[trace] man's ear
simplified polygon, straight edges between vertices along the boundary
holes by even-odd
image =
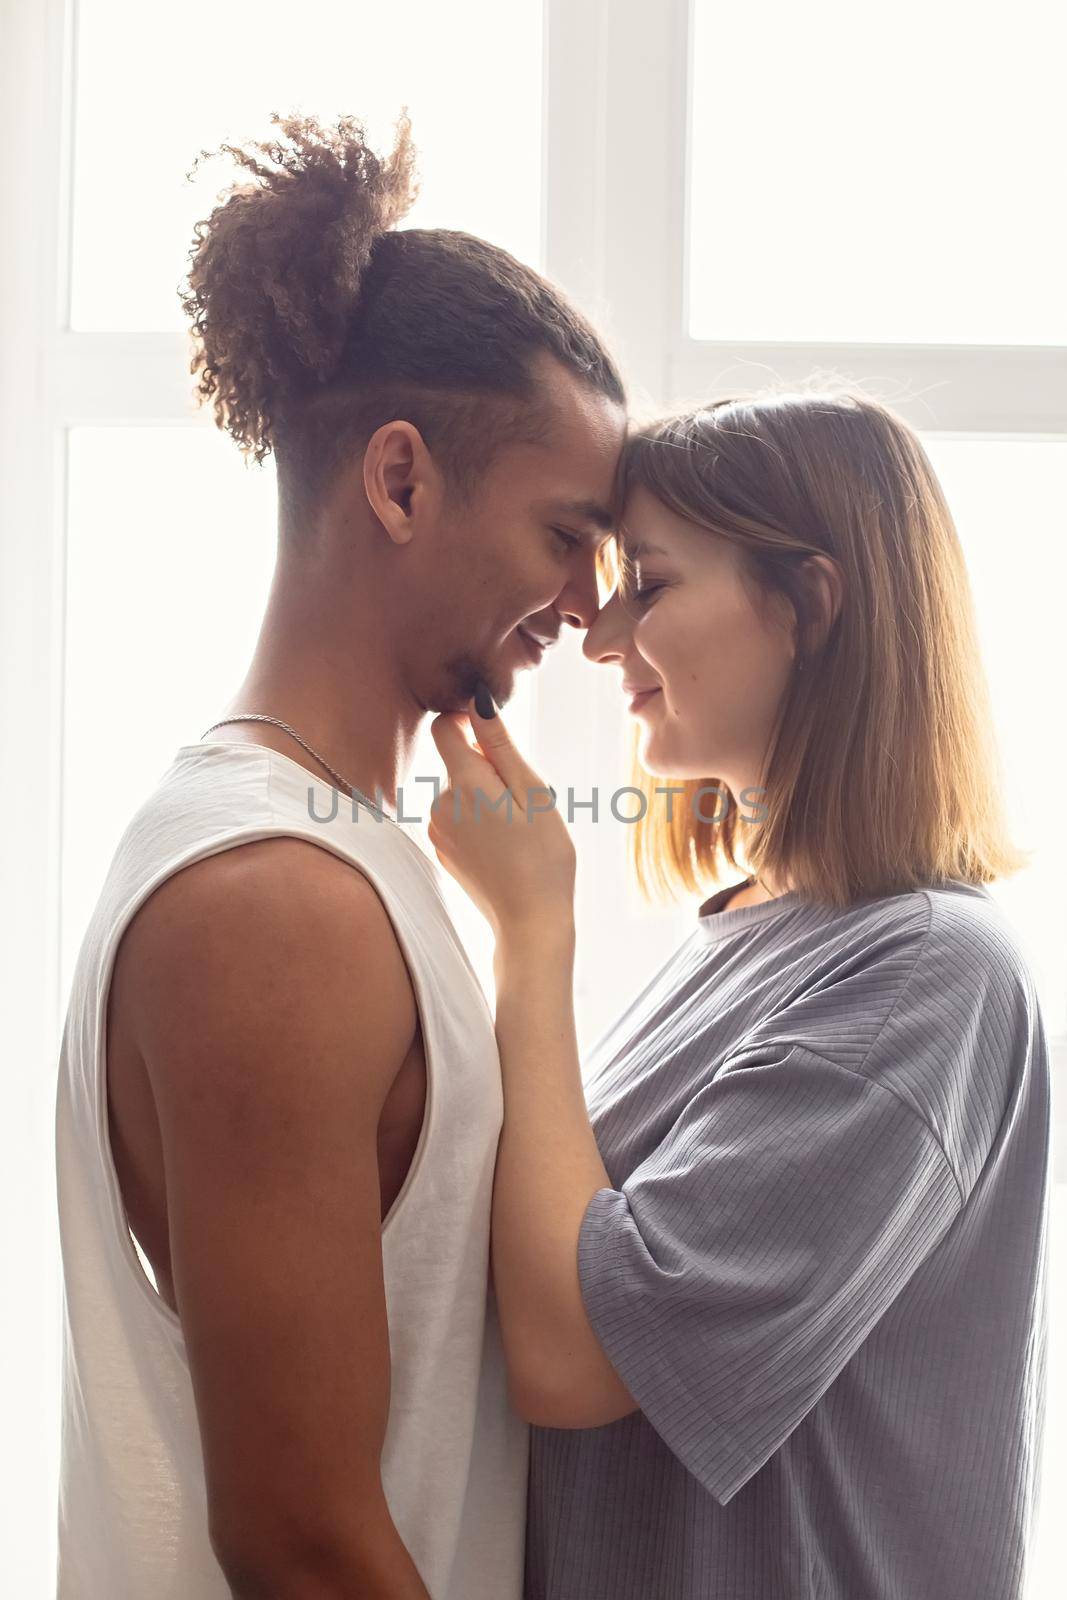
[[[418,518],[434,507],[440,499],[439,475],[418,429],[411,423],[398,419],[383,425],[371,437],[363,457],[363,484],[369,506],[390,538],[397,544],[407,544],[413,536]]]

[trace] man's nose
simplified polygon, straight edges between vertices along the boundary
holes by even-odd
[[[595,568],[588,573],[572,576],[557,601],[557,609],[563,620],[576,628],[587,630],[592,626],[599,612],[599,594]]]

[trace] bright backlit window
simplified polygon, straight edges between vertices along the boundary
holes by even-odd
[[[461,9],[427,0],[407,0],[403,8],[351,5],[339,0],[296,9],[284,0],[261,0],[253,7],[145,3],[141,0],[80,0],[78,14],[71,323],[78,331],[182,330],[185,325],[178,296],[196,221],[207,216],[238,170],[228,156],[203,163],[191,184],[184,178],[200,149],[271,137],[270,112],[313,114],[328,122],[346,113],[363,118],[378,150],[390,146],[396,116],[406,104],[419,157],[420,195],[401,227],[446,227],[481,234],[535,266],[540,254],[542,11],[540,0],[520,0],[503,7],[486,0],[465,0]]]
[[[1067,786],[1067,752],[1062,741],[1063,643],[1062,599],[1067,583],[1067,442],[954,440],[929,435],[922,440],[943,487],[963,545],[974,598],[1003,771],[1004,792],[1014,843],[1035,852],[1031,866],[991,888],[1027,944],[1050,1034],[1067,1034],[1067,843],[1055,798]]]
[[[1008,10],[971,0],[905,0],[875,9],[846,0],[768,0],[759,7],[694,0],[689,266],[689,331],[696,339],[878,343],[1067,344],[1067,227],[1062,196],[1066,143],[1062,92],[1067,16],[1061,0],[1020,0]]]

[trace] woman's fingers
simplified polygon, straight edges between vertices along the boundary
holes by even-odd
[[[476,704],[474,700],[470,701],[469,720],[483,755],[499,776],[503,785],[511,790],[517,803],[523,810],[527,810],[532,798],[536,804],[541,805],[540,797],[547,794],[548,788],[537,773],[530,767],[512,741],[508,729],[499,713],[491,718],[485,718],[478,713]]]
[[[435,718],[431,724],[431,734],[448,773],[449,784],[454,788],[472,788],[480,784],[488,792],[495,788],[498,792],[503,786],[496,781],[495,769],[469,741],[464,730],[462,713],[444,713]]]

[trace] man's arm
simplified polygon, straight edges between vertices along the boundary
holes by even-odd
[[[372,885],[348,864],[311,842],[282,837],[232,848],[182,870],[164,883],[136,917],[132,956],[133,1027],[155,1097],[163,1145],[173,1283],[191,1370],[203,1449],[212,1547],[238,1600],[351,1597],[427,1600],[426,1589],[390,1518],[379,1473],[389,1405],[390,1360],[381,1250],[377,1129],[385,1098],[414,1036],[418,1018],[410,978],[389,919]]]

